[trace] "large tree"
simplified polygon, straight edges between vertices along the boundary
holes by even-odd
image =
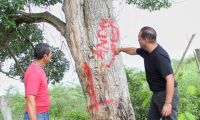
[[[47,22],[53,26],[64,36],[66,40],[72,56],[75,62],[75,66],[88,106],[88,110],[91,119],[100,120],[109,120],[107,119],[116,120],[123,119],[134,120],[135,118],[129,95],[126,76],[124,71],[124,67],[122,61],[121,56],[115,56],[114,51],[115,47],[119,45],[119,36],[120,34],[119,29],[113,15],[113,11],[112,0],[40,0],[35,0],[31,1],[25,0],[4,0],[0,4],[0,47],[5,48],[9,47],[9,43],[11,42],[10,33],[17,32],[19,27],[23,25],[42,22]],[[43,5],[47,6],[55,4],[59,2],[63,5],[62,9],[65,15],[65,21],[63,21],[53,15],[47,11],[42,13],[28,13],[24,12],[25,6],[29,6],[30,4],[39,5],[37,6]],[[129,1],[129,3],[133,3],[140,6],[147,1],[140,2],[136,0]],[[166,0],[163,2],[157,1],[162,7],[161,3],[165,3]],[[154,5],[154,2],[149,2],[148,1],[149,5]]]

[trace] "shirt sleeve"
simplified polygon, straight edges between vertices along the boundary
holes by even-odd
[[[140,48],[137,48],[136,51],[137,54],[144,58],[145,54],[147,53],[144,49]]]
[[[173,74],[173,70],[171,64],[170,58],[167,56],[162,55],[158,55],[156,58],[156,62],[155,60],[157,67],[157,68],[163,78],[164,78],[168,75]]]
[[[38,74],[34,73],[30,73],[27,77],[27,79],[25,81],[25,95],[37,95],[38,90],[40,85],[40,76]]]

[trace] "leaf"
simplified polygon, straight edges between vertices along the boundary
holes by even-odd
[[[196,89],[193,85],[189,85],[187,88],[187,91],[189,95],[195,95],[196,93]]]
[[[195,116],[188,112],[183,113],[179,114],[178,119],[179,120],[196,120],[195,117]]]
[[[167,0],[127,0],[128,5],[129,4],[133,4],[137,6],[138,8],[147,10],[151,11],[160,10],[162,8],[169,8],[171,5],[171,1]]]
[[[178,115],[178,120],[185,120],[185,118],[184,113],[182,113]]]
[[[185,120],[196,120],[195,117],[195,116],[188,112],[186,112],[185,115]]]

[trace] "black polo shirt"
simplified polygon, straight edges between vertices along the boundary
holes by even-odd
[[[151,91],[155,92],[160,91],[166,90],[166,81],[165,77],[170,74],[173,74],[173,70],[171,64],[170,58],[167,52],[159,45],[150,53],[145,50],[141,48],[139,48],[136,50],[137,54],[144,58],[144,63],[146,75],[147,81],[149,85]]]

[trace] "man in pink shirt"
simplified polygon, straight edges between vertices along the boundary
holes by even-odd
[[[48,111],[50,106],[50,101],[48,91],[48,86],[46,74],[45,75],[44,69],[45,65],[50,61],[52,55],[49,44],[44,43],[40,43],[36,45],[34,49],[34,61],[28,67],[24,75],[24,79],[25,93],[26,104],[24,116],[24,120],[49,120],[49,115]]]

